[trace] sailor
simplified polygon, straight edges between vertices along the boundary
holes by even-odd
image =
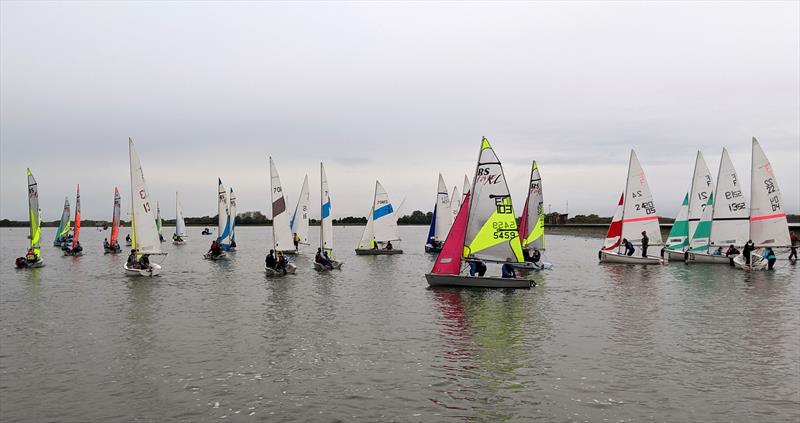
[[[270,268],[271,269],[275,269],[277,263],[275,258],[274,255],[274,250],[269,250],[269,252],[267,256],[266,255],[265,263],[266,267]]]
[[[646,231],[642,231],[642,238],[641,243],[642,253],[642,257],[646,258],[647,256],[647,251],[649,243],[649,239],[646,233]]]
[[[321,248],[318,248],[318,250],[315,257],[315,262],[329,269],[333,269],[333,267],[331,261],[330,261],[325,253],[323,253]]]
[[[625,248],[625,255],[630,256],[634,255],[635,249],[633,245],[627,238],[623,238],[622,243]]]
[[[387,241],[387,243],[385,249],[388,250],[392,250],[393,248],[391,241]]]
[[[514,278],[515,276],[515,272],[514,268],[512,264],[508,262],[507,262],[503,264],[501,268],[501,272],[502,278]]]
[[[293,233],[293,237],[292,238],[295,249],[296,250],[300,249],[299,248],[300,238],[297,234],[298,233]]]
[[[744,245],[742,254],[743,254],[746,265],[750,266],[750,257],[751,253],[755,250],[755,246],[752,240],[748,240],[746,244]]]
[[[774,252],[771,247],[767,247],[764,252],[763,255],[764,259],[766,259],[768,263],[768,270],[773,270],[773,267],[777,259],[777,258]]]

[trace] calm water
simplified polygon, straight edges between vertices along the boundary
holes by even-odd
[[[100,242],[107,233],[84,227],[82,239],[86,254],[81,258],[62,257],[56,247],[43,247],[47,267],[31,271],[13,270],[13,259],[24,253],[27,230],[0,228],[0,421],[32,421],[386,421],[686,421],[797,422],[800,417],[800,297],[797,268],[781,263],[776,271],[749,274],[723,266],[683,265],[633,267],[596,264],[597,238],[563,235],[550,236],[548,258],[558,267],[536,276],[539,286],[528,291],[428,290],[423,274],[433,263],[420,246],[428,228],[403,226],[405,256],[358,257],[352,252],[362,228],[336,228],[336,245],[345,270],[321,275],[310,269],[311,254],[297,258],[298,276],[270,280],[261,269],[270,231],[264,228],[238,228],[240,249],[229,262],[210,262],[201,258],[211,240],[192,227],[188,246],[167,244],[164,276],[152,279],[124,277],[121,269],[125,255],[103,256]],[[53,228],[45,229],[44,240],[52,240]]]

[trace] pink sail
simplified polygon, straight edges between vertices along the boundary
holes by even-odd
[[[432,274],[442,274],[459,275],[461,268],[461,261],[464,248],[464,244],[470,204],[470,194],[466,194],[463,200],[455,220],[446,238],[441,251],[437,257],[436,261],[432,270]]]
[[[603,250],[612,250],[618,247],[621,241],[622,229],[622,216],[623,212],[624,192],[620,198],[618,203],[618,207],[610,225],[607,233],[603,248]]]

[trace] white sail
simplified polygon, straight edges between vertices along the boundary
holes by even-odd
[[[399,231],[397,223],[397,216],[390,201],[388,194],[379,181],[376,181],[372,215],[374,230],[374,241],[384,243],[390,241],[395,241],[400,240]]]
[[[443,243],[445,240],[452,224],[453,218],[448,190],[443,178],[441,174],[439,174],[438,181],[438,185],[436,203],[436,218],[434,234],[434,238],[435,240]]]
[[[662,241],[658,217],[651,192],[644,172],[633,149],[630,157],[623,209],[622,237],[637,245],[641,244],[642,236],[641,232],[645,231],[649,239],[649,246],[662,244]]]
[[[297,234],[300,240],[299,243],[308,245],[309,223],[309,217],[308,213],[310,196],[309,191],[308,176],[306,175],[304,179],[299,198],[294,212],[291,218],[290,224],[291,234]]]
[[[744,195],[735,169],[726,149],[723,148],[714,200],[713,218],[711,227],[710,246],[715,247],[721,246],[726,247],[730,245],[743,246],[749,238],[749,216],[750,212],[747,201]]]
[[[451,204],[451,226],[453,221],[454,222],[460,208],[461,202],[461,196],[456,185],[454,187],[450,196]]]
[[[373,209],[371,209],[367,217],[367,222],[363,233],[358,245],[357,249],[372,249],[374,246],[374,242],[375,236],[373,214]]]
[[[689,200],[689,233],[689,240],[693,237],[704,210],[709,197],[714,191],[714,186],[710,172],[701,152],[697,151],[696,159]]]
[[[543,206],[543,190],[541,177],[539,168],[535,160],[533,162],[530,177],[528,194],[524,209],[525,217],[524,233],[521,233],[521,241],[524,248],[529,247],[533,249],[544,250],[544,224],[545,218]]]
[[[229,199],[230,205],[230,210],[229,214],[230,218],[230,235],[229,233],[230,244],[233,244],[235,240],[236,218],[236,197],[233,188],[230,188],[230,195]]]
[[[175,234],[180,237],[186,237],[186,231],[185,222],[183,214],[182,208],[179,202],[178,194],[176,191],[176,219]]]
[[[320,245],[323,251],[327,251],[330,258],[333,258],[333,231],[331,209],[331,202],[327,178],[323,164],[320,162],[321,188],[320,192],[321,210]]]
[[[225,243],[230,234],[230,212],[227,199],[227,192],[220,178],[218,180],[218,232],[217,243]]]
[[[787,218],[784,210],[782,198],[775,175],[770,163],[755,137],[752,138],[751,191],[750,238],[757,247],[781,247],[790,246]]]
[[[461,194],[462,195],[461,200],[463,203],[464,198],[467,194],[471,192],[471,189],[472,185],[467,175],[465,175],[463,184],[463,188]]]
[[[270,156],[271,196],[272,228],[273,232],[273,241],[274,249],[280,251],[290,251],[295,249],[289,224],[289,215],[286,206],[286,202],[277,169],[272,158]]]
[[[132,204],[133,248],[138,250],[139,254],[161,254],[161,246],[156,225],[155,213],[151,206],[149,193],[144,176],[140,161],[131,138],[129,138],[129,148]]]
[[[522,249],[519,237],[518,228],[510,194],[500,161],[486,138],[482,139],[472,190],[465,239],[464,256],[471,259],[501,262],[509,261],[514,262],[523,262]]]

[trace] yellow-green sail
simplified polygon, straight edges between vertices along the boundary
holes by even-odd
[[[29,209],[30,233],[30,245],[37,259],[40,255],[40,245],[39,245],[41,233],[41,218],[38,201],[38,185],[34,178],[30,169],[27,169],[28,187]]]

